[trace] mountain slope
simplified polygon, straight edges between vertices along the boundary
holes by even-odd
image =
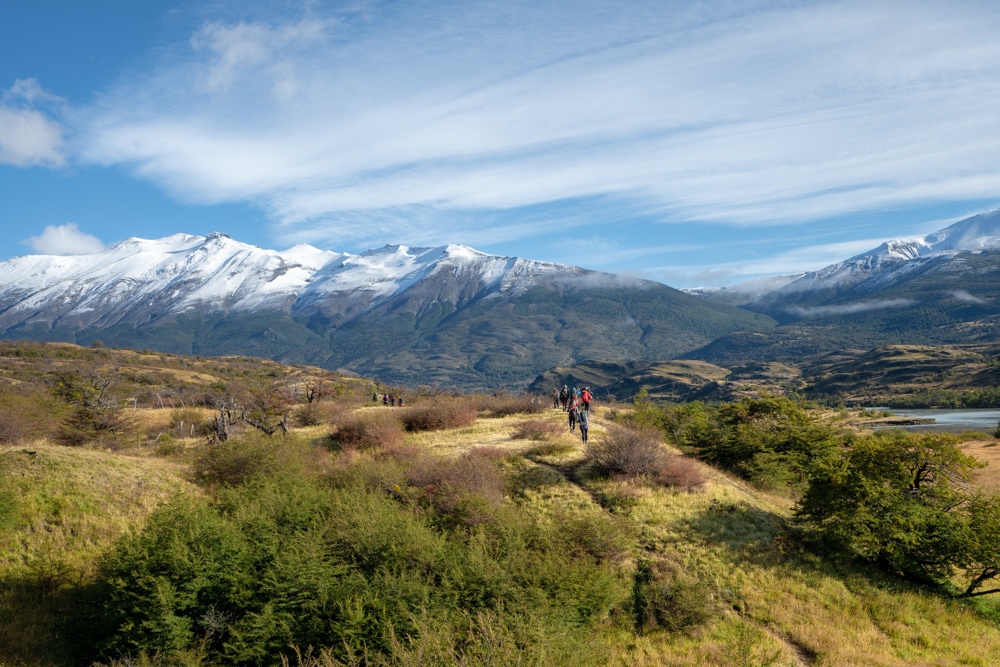
[[[770,317],[704,301],[658,283],[624,278],[565,265],[489,255],[463,246],[420,248],[387,246],[356,255],[320,250],[304,245],[280,252],[246,245],[219,233],[204,237],[180,234],[157,240],[131,239],[99,254],[69,257],[28,256],[0,263],[0,337],[85,343],[99,339],[109,344],[206,355],[247,354],[346,369],[394,383],[452,385],[466,388],[523,387],[544,369],[589,358],[619,360],[668,358],[703,345],[724,334],[742,330],[764,330],[774,325]]]
[[[753,361],[793,360],[845,349],[869,349],[883,345],[972,344],[996,339],[1000,327],[1000,210],[963,220],[935,233],[917,239],[889,241],[872,250],[805,275],[742,306],[747,309],[770,316],[782,325],[768,332],[735,332],[681,356],[726,366]]]

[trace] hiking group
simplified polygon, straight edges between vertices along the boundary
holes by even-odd
[[[385,406],[400,407],[404,407],[404,400],[402,396],[397,396],[393,394],[383,393],[381,397],[382,404]],[[380,400],[380,395],[376,392],[373,394],[372,401],[376,403]]]
[[[576,387],[570,388],[565,384],[562,389],[554,388],[552,393],[553,399],[553,407],[562,409],[568,413],[568,424],[571,432],[575,432],[578,425],[583,443],[588,442],[589,426],[589,414],[590,406],[593,400],[593,395],[588,386],[581,390]]]

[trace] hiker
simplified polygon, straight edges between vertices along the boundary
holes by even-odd
[[[384,393],[383,396],[383,403],[384,407],[389,405],[389,397],[388,393]]]
[[[376,403],[377,403],[379,399],[377,392],[375,392],[374,394],[373,392],[372,401]]]
[[[404,400],[402,396],[397,397],[397,406],[399,407],[403,407],[404,405]]]
[[[396,407],[396,399],[395,395],[390,394],[389,399],[390,404],[392,407]]]
[[[589,387],[585,387],[581,394],[582,409],[589,413],[590,405],[593,399],[593,395],[590,390]]]
[[[570,393],[567,385],[564,386],[560,393],[560,401],[562,409],[565,411],[568,409]]]
[[[568,410],[568,422],[571,433],[575,432],[576,425],[580,418],[580,412],[577,406],[574,403]]]
[[[589,421],[589,413],[585,410],[578,413],[578,422],[583,443],[588,443]]]
[[[553,405],[554,410],[560,408],[560,393],[558,388],[554,387],[552,391]]]

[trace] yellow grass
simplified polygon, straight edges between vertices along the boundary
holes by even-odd
[[[961,445],[962,450],[986,466],[974,472],[974,480],[980,488],[991,493],[1000,493],[1000,441],[993,439],[979,440],[966,442]]]
[[[540,470],[542,482],[520,490],[511,500],[537,516],[557,519],[569,512],[608,512],[608,506],[635,530],[639,546],[622,566],[631,572],[640,558],[667,561],[697,582],[714,608],[714,619],[686,634],[657,631],[638,636],[625,624],[593,639],[609,644],[614,665],[723,666],[760,663],[775,655],[778,665],[816,665],[826,667],[996,665],[1000,650],[1000,628],[968,606],[854,566],[830,561],[804,549],[789,521],[794,504],[786,498],[764,494],[737,479],[697,463],[709,481],[697,492],[675,492],[635,480],[588,479],[579,434],[567,430],[549,441],[567,445],[552,455],[530,453],[540,443],[510,437],[516,423],[530,417],[564,425],[566,416],[560,409],[540,414],[478,419],[471,427],[406,435],[407,442],[450,457],[477,447],[502,448],[516,457],[504,465],[518,474]],[[183,463],[158,457],[152,448],[126,455],[39,444],[29,448],[37,457],[13,449],[0,456],[24,505],[22,527],[0,539],[0,580],[10,584],[22,574],[50,573],[53,587],[64,581],[85,581],[92,573],[94,558],[117,536],[140,525],[158,504],[176,493],[196,493]],[[16,585],[0,595],[0,663],[17,659],[27,664],[52,665],[61,654],[45,646],[54,641],[53,608],[31,609],[27,601],[15,598]],[[984,441],[966,444],[966,451],[984,461],[1000,461],[1000,448]],[[149,410],[137,415],[145,429],[169,422],[170,410]],[[978,482],[988,488],[1000,488],[1000,462],[979,472]],[[609,426],[603,409],[593,410],[590,436],[599,439]],[[297,429],[298,434],[320,444],[327,436],[328,426]],[[23,618],[12,619],[10,609],[23,612]]]

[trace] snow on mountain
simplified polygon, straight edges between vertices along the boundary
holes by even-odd
[[[1000,210],[973,216],[931,234],[919,238],[890,240],[871,250],[846,260],[806,274],[794,281],[775,290],[764,298],[830,289],[839,291],[872,280],[871,288],[875,289],[895,280],[919,267],[920,260],[963,252],[977,252],[1000,248]]]
[[[285,251],[268,250],[242,243],[223,234],[213,233],[206,237],[178,234],[155,240],[132,238],[98,254],[73,256],[24,256],[0,263],[0,328],[43,323],[49,326],[106,326],[120,322],[140,324],[195,308],[228,312],[267,309],[289,312],[322,303],[342,314],[366,310],[429,279],[473,285],[473,292],[494,288],[503,291],[524,289],[540,276],[572,269],[561,265],[492,256],[464,246],[450,245],[434,248],[412,248],[393,244],[356,255],[322,250],[302,244]],[[330,305],[338,299],[347,305]]]

